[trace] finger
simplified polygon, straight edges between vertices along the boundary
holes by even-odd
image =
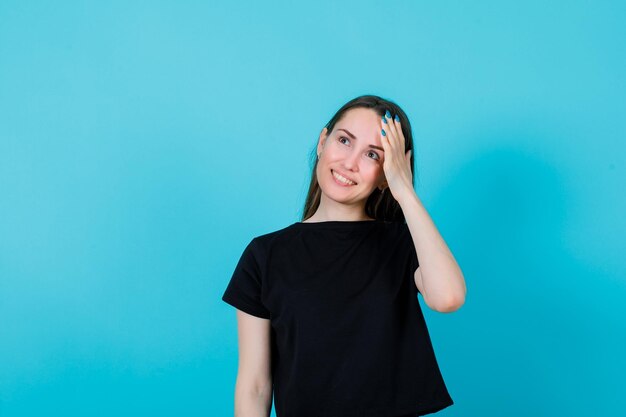
[[[400,123],[400,118],[397,113],[394,117],[389,119],[389,123],[393,131],[394,144],[398,150],[404,151],[406,145],[405,140]]]
[[[392,149],[391,147],[387,130],[388,129],[387,125],[382,124],[385,127],[381,127],[380,136],[381,134],[381,143],[382,143],[385,154],[385,155],[389,155],[390,154]]]
[[[393,124],[395,131],[395,137],[399,138],[397,139],[403,150],[405,145],[405,140],[404,136],[402,132],[402,127],[400,122],[400,118],[396,113],[393,120],[394,120]]]
[[[379,134],[381,138],[381,142],[383,149],[382,161],[383,169],[383,171],[388,162],[392,157],[392,153],[393,149],[391,147],[389,143],[388,137],[386,131],[384,135],[383,134],[384,129],[382,127],[379,133]]]
[[[390,137],[391,133],[391,129],[389,123],[389,119],[387,119],[384,114],[383,116],[380,120],[380,128],[381,140],[383,143],[383,147],[385,143],[385,142],[390,143],[391,139]]]
[[[390,119],[386,118],[386,115],[383,115],[380,120],[381,132],[382,136],[388,140],[389,141],[391,140],[390,135],[392,134],[391,127],[389,123]]]
[[[395,149],[397,142],[398,141],[394,138],[395,134],[393,128],[393,124],[392,126],[393,121],[385,115],[383,115],[381,119],[381,128],[385,133],[385,135],[393,150],[394,149]]]
[[[391,117],[391,115],[387,110],[387,112],[386,114],[389,125],[393,132],[393,137],[398,137],[398,127],[395,118],[399,117],[396,115],[393,117]]]

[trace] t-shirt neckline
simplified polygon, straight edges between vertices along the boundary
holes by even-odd
[[[370,224],[376,224],[382,222],[376,218],[372,220],[357,220],[353,221],[339,220],[332,220],[316,222],[297,222],[293,224],[295,226],[308,228],[328,226],[337,227],[343,227],[362,226]]]

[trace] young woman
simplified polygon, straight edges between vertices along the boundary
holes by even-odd
[[[274,396],[277,417],[412,417],[433,413],[453,404],[440,372],[417,296],[419,291],[429,308],[439,312],[454,312],[465,302],[466,288],[462,272],[413,189],[413,144],[410,124],[404,112],[394,103],[376,96],[359,96],[345,104],[321,130],[302,220],[277,231],[254,237],[244,250],[222,299],[238,309],[239,366],[235,390],[235,416],[268,417]]]

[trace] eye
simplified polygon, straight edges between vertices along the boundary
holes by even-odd
[[[370,151],[369,150],[368,155],[373,155],[375,156],[371,159],[380,160],[380,157],[376,152]]]
[[[380,160],[380,157],[376,152],[372,151],[368,151],[367,154],[371,159],[378,161]],[[349,142],[351,140],[344,136],[341,136],[337,139],[340,143],[345,144],[342,140],[345,140]]]

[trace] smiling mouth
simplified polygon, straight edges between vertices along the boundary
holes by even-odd
[[[356,185],[356,182],[350,180],[342,176],[333,170],[331,170],[331,173],[333,177],[335,180],[343,185],[349,186],[354,185]]]

